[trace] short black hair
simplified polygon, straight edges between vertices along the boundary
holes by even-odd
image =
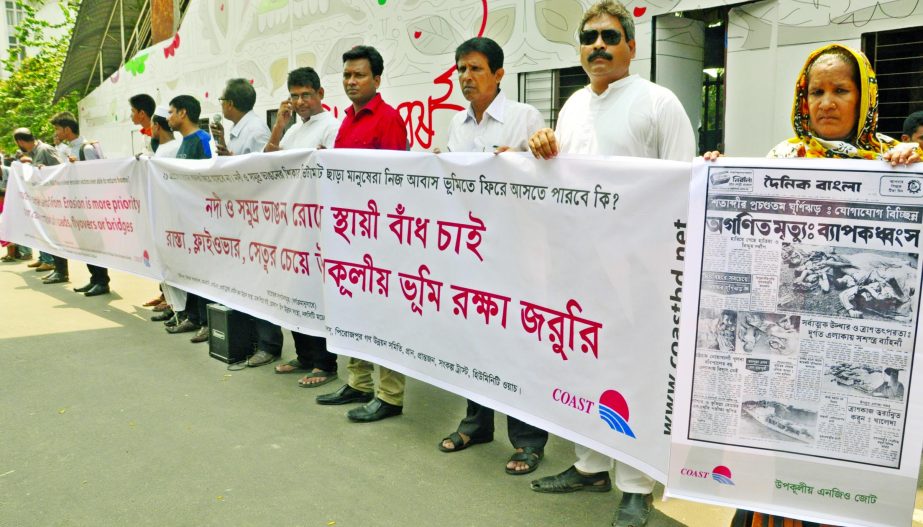
[[[919,127],[923,126],[923,111],[916,111],[918,112],[911,113],[905,120],[903,124],[903,134],[911,136],[916,132]]]
[[[321,86],[319,76],[313,68],[309,67],[300,67],[288,73],[287,85],[289,89],[295,86],[304,86],[309,87],[317,91],[321,89]]]
[[[634,21],[632,16],[621,2],[612,0],[602,0],[591,6],[585,13],[579,27],[579,32],[582,32],[587,22],[600,16],[609,15],[617,19],[622,26],[625,34],[625,41],[635,40],[635,32]]]
[[[139,111],[143,111],[149,117],[153,117],[156,106],[154,99],[150,95],[142,93],[130,97],[129,102],[132,107]]]
[[[63,128],[70,128],[74,134],[79,135],[79,124],[75,116],[70,112],[65,111],[55,114],[51,119],[51,125]]]
[[[369,61],[373,76],[378,76],[382,75],[384,68],[384,62],[380,53],[373,46],[358,45],[345,52],[342,57],[344,63],[351,60],[365,59]]]
[[[35,142],[35,138],[31,131],[27,128],[20,128],[15,130],[13,136],[15,141],[16,140],[31,142]]]
[[[234,106],[234,107],[242,112],[249,112],[254,107],[256,100],[256,94],[255,90],[248,80],[241,78],[235,78],[228,81],[225,89],[223,98],[229,100]]]
[[[199,101],[194,97],[190,95],[179,95],[172,99],[169,104],[176,110],[185,110],[188,118],[194,123],[198,121],[201,111],[201,107]]]
[[[477,52],[483,54],[487,59],[489,67],[492,73],[503,67],[504,59],[504,54],[502,48],[492,39],[485,37],[476,37],[468,40],[459,45],[455,52],[455,59],[456,65],[462,57],[473,52]]]
[[[156,124],[166,131],[168,132],[172,132],[172,130],[167,119],[158,115],[152,116],[152,124]]]

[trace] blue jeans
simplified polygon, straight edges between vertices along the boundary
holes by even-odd
[[[41,252],[40,250],[39,257],[39,261],[43,263],[49,264],[53,264],[54,263],[53,256],[47,253]]]

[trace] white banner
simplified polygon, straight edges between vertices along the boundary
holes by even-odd
[[[99,160],[40,167],[16,162],[12,163],[4,207],[3,220],[0,224],[0,238],[63,257],[82,260],[101,267],[112,268],[155,279],[160,279],[162,269],[153,250],[150,229],[150,210],[146,187],[146,163],[129,158],[116,160]]]
[[[667,491],[670,495],[837,525],[874,526],[908,525],[911,521],[923,438],[920,425],[920,388],[910,382],[921,366],[914,359],[920,325],[920,235],[923,222],[923,172],[917,167],[894,170],[870,161],[726,159],[695,165],[690,208],[687,295],[682,311],[681,367],[677,384],[677,411]]]
[[[296,331],[325,336],[320,228],[323,206],[318,198],[319,180],[306,167],[311,155],[301,151],[230,157],[213,160],[192,161],[156,158],[149,162],[152,201],[158,205],[153,225],[154,244],[163,262],[166,281],[183,289]]]
[[[347,150],[323,150],[254,155],[198,161],[172,160],[98,161],[93,166],[96,178],[115,178],[143,166],[148,174],[132,174],[131,182],[148,184],[152,239],[131,242],[155,248],[151,261],[163,263],[150,274],[207,298],[295,330],[328,337],[329,347],[339,353],[369,359],[472,399],[635,466],[663,481],[667,470],[682,283],[689,164],[642,159],[574,157],[539,162],[527,154],[441,154]],[[10,199],[9,238],[35,245],[24,233],[33,227],[18,210],[40,196],[41,187]],[[67,256],[101,252],[107,241],[85,236]],[[100,186],[73,183],[65,188],[89,201],[101,198]],[[45,185],[62,185],[64,176],[50,175]],[[65,239],[70,231],[63,227],[56,238]]]

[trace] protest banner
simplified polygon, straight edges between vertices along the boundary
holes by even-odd
[[[567,158],[544,163],[524,154],[430,154],[377,151],[324,150],[313,152],[286,152],[203,161],[155,160],[149,163],[151,196],[156,208],[153,232],[168,283],[292,329],[328,337],[328,346],[337,353],[367,359],[462,395],[627,462],[663,480],[669,444],[670,396],[681,286],[688,164],[631,159]]]
[[[882,161],[723,159],[715,163],[696,162],[690,206],[685,300],[682,311],[681,353],[667,495],[843,526],[908,526],[912,518],[923,437],[919,423],[920,390],[910,382],[921,366],[913,360],[920,327],[920,235],[923,218],[923,175],[918,167],[891,169]]]
[[[16,162],[11,165],[3,218],[0,224],[0,238],[63,257],[77,259],[102,267],[112,268],[159,280],[162,268],[153,251],[150,229],[151,214],[146,187],[146,162],[129,159],[99,160],[40,167]]]

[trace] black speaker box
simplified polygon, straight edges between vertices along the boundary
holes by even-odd
[[[207,306],[208,321],[209,327],[209,355],[214,358],[226,363],[236,363],[247,359],[252,353],[252,320],[250,316],[219,304],[213,303]]]

